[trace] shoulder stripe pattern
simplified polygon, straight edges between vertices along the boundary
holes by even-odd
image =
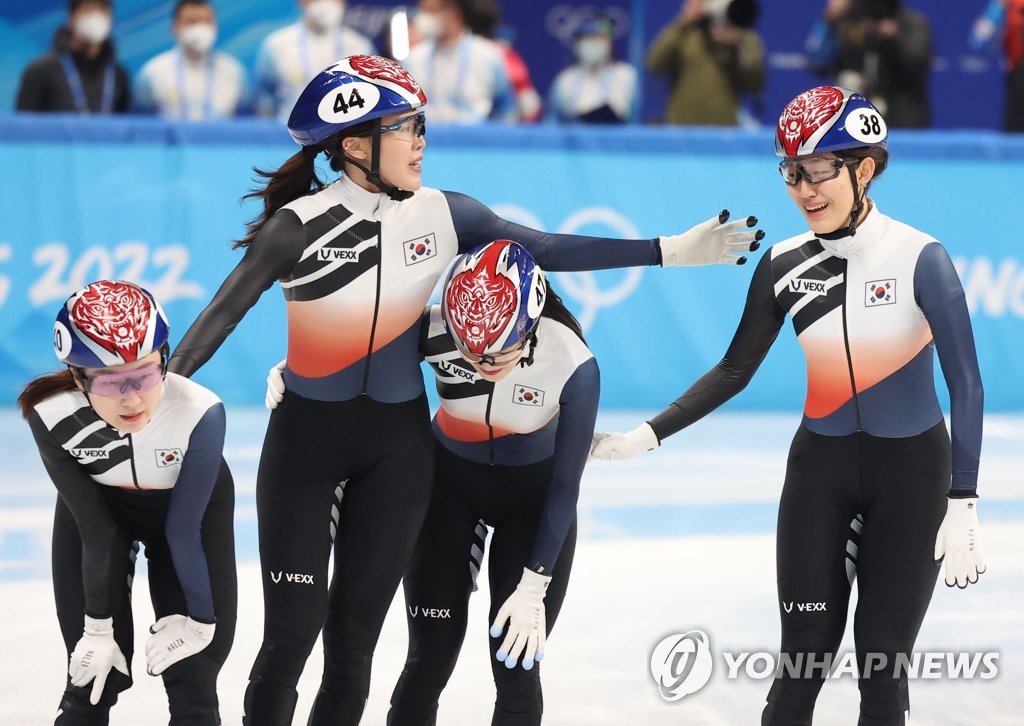
[[[288,277],[280,282],[286,301],[307,301],[323,298],[347,285],[376,266],[379,262],[380,252],[377,243],[377,223],[358,218],[339,204],[303,224],[307,239],[315,240],[305,249],[301,258]]]

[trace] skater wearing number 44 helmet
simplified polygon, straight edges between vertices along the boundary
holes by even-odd
[[[130,666],[133,653],[131,582],[140,542],[145,545],[151,598],[156,618],[145,647],[147,673],[162,676],[168,698],[171,726],[219,725],[216,679],[233,642],[237,599],[233,533],[233,482],[222,456],[225,427],[224,407],[214,393],[187,379],[165,372],[169,329],[163,311],[149,292],[131,283],[101,279],[72,294],[60,309],[54,327],[54,351],[67,370],[38,377],[26,386],[18,402],[30,426],[43,463],[58,492],[53,531],[53,580],[57,614],[69,657],[67,684],[55,723],[59,726],[101,726],[108,723],[110,708],[131,684]]]
[[[444,282],[441,303],[425,309],[419,350],[435,374],[440,407],[433,421],[437,465],[430,508],[404,579],[410,641],[406,665],[392,697],[388,726],[428,726],[436,722],[439,697],[454,669],[467,628],[469,599],[483,555],[488,524],[493,527],[489,558],[492,671],[497,690],[492,724],[540,724],[542,709],[539,663],[565,595],[575,547],[575,510],[580,481],[594,428],[600,385],[597,362],[585,344],[579,324],[550,287],[530,254],[518,243],[499,239],[460,257]],[[266,403],[273,409],[285,396],[281,364],[270,371]],[[431,617],[431,611],[446,613],[442,618]]]
[[[337,726],[359,722],[368,693],[372,657],[383,621],[406,567],[429,504],[435,453],[418,351],[422,312],[442,271],[459,254],[496,239],[514,238],[551,270],[586,270],[645,265],[734,264],[763,237],[752,218],[729,223],[718,216],[681,234],[637,241],[550,234],[509,223],[469,196],[425,187],[421,180],[426,142],[425,95],[411,75],[387,58],[358,55],[342,59],[316,76],[303,91],[289,117],[288,130],[302,149],[275,171],[263,173],[269,183],[253,195],[263,201],[263,211],[240,244],[247,252],[173,353],[169,369],[188,376],[207,361],[266,289],[278,280],[285,296],[289,336],[285,380],[290,394],[271,415],[257,477],[257,505],[265,611],[264,638],[245,697],[245,725],[291,724],[297,698],[296,683],[322,629],[326,665],[308,724]],[[323,153],[341,178],[327,185],[317,178],[314,158]],[[327,565],[333,548],[335,566],[330,578]]]
[[[794,661],[801,656],[822,659],[836,653],[842,636],[854,577],[859,587],[853,630],[860,674],[860,724],[902,725],[910,712],[906,674],[895,666],[899,658],[910,656],[941,567],[948,585],[964,588],[986,570],[978,528],[976,487],[981,443],[983,392],[965,295],[949,255],[936,239],[883,214],[866,192],[888,162],[886,125],[880,113],[861,95],[830,85],[805,92],[786,105],[777,125],[776,150],[788,192],[811,230],[773,246],[756,267],[739,327],[722,361],[661,413],[627,434],[596,434],[592,455],[600,459],[622,459],[656,447],[666,437],[698,421],[741,390],[752,377],[789,314],[807,361],[808,386],[802,423],[792,443],[778,517],[777,572],[783,653]],[[762,724],[809,724],[822,681],[820,669],[810,677],[781,670],[770,691]],[[951,396],[952,445],[934,389],[933,364],[936,352]]]

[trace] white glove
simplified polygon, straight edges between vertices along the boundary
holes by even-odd
[[[664,267],[677,266],[698,266],[718,263],[727,264],[745,264],[746,258],[740,253],[758,250],[764,231],[748,229],[757,224],[757,218],[752,216],[727,224],[730,214],[728,210],[723,210],[720,214],[678,235],[657,237]]]
[[[976,511],[977,497],[960,499],[954,498],[948,499],[947,512],[939,528],[936,539],[934,557],[936,561],[944,559],[943,567],[945,583],[951,587],[955,585],[962,589],[977,582],[979,575],[987,571],[980,536],[980,529]]]
[[[552,577],[524,568],[522,578],[516,589],[500,608],[490,630],[491,637],[500,637],[507,620],[508,628],[506,636],[495,657],[505,663],[506,668],[511,669],[516,666],[518,657],[522,653],[522,665],[525,670],[531,670],[535,662],[543,659],[546,642],[546,621],[543,600]]]
[[[173,614],[159,619],[149,630],[153,634],[147,641],[145,648],[147,663],[147,672],[154,676],[159,675],[172,665],[205,649],[213,639],[215,631],[215,624],[202,623],[180,614]]]
[[[594,432],[589,459],[613,460],[631,458],[658,447],[660,443],[655,433],[649,423],[646,422],[627,433],[618,433]]]
[[[286,389],[283,378],[283,374],[287,361],[286,359],[281,361],[276,365],[269,369],[267,379],[267,390],[265,396],[265,405],[268,410],[274,410],[283,399]]]
[[[84,615],[84,634],[76,645],[70,659],[68,672],[72,686],[83,687],[93,680],[90,703],[95,706],[100,700],[110,669],[114,668],[129,677],[129,672],[125,657],[114,639],[112,618],[98,619]]]

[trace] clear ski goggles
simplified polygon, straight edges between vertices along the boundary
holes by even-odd
[[[425,113],[421,111],[399,120],[396,123],[388,125],[381,125],[380,130],[380,134],[391,133],[397,138],[405,141],[412,142],[417,138],[424,136],[426,128]]]
[[[837,178],[845,166],[856,165],[861,159],[849,159],[818,157],[812,157],[798,159],[785,159],[779,163],[779,171],[786,184],[794,187],[799,183],[801,175],[809,184],[816,184],[829,180]]]
[[[164,368],[161,362],[155,362],[126,370],[97,372],[87,377],[79,368],[79,378],[86,391],[91,394],[107,397],[116,398],[140,394],[153,388],[164,380]]]

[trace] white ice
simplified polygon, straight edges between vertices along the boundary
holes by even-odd
[[[543,662],[546,725],[756,724],[770,680],[728,679],[719,655],[709,685],[673,704],[660,698],[647,664],[655,644],[669,634],[701,629],[709,634],[713,652],[776,652],[780,631],[774,581],[774,525],[788,442],[798,420],[795,415],[718,413],[666,442],[663,448],[633,462],[597,462],[587,467],[580,504],[580,537],[568,595]],[[911,682],[912,724],[1019,724],[1024,707],[1024,630],[1022,626],[1024,499],[1019,483],[1024,465],[1024,416],[988,416],[982,462],[979,509],[989,569],[978,584],[962,591],[938,585],[918,641],[918,651],[999,651],[998,676],[989,680],[918,679]],[[49,575],[48,542],[54,492],[35,453],[27,428],[9,408],[0,415],[0,725],[31,726],[52,723],[64,679],[65,655],[56,621]],[[262,625],[261,591],[255,537],[254,481],[266,414],[258,410],[230,410],[227,458],[236,477],[240,601],[237,637],[219,682],[223,723],[239,724],[248,671],[259,647]],[[472,597],[470,628],[456,672],[442,698],[438,722],[444,726],[475,726],[489,723],[493,694],[487,651],[486,595],[481,591]],[[392,605],[376,652],[371,694],[362,723],[383,725],[391,691],[402,666],[407,643],[401,596]],[[167,724],[166,700],[159,679],[147,676],[137,656],[134,687],[122,696],[110,719],[114,726]],[[858,698],[855,680],[846,677],[826,682],[817,704],[816,724],[855,724]],[[319,681],[322,654],[317,646],[302,677],[295,723],[304,723]],[[143,565],[135,582],[136,650],[140,654],[151,617]],[[602,415],[598,428],[621,431],[643,420],[643,413]],[[849,631],[842,649],[853,647]]]

